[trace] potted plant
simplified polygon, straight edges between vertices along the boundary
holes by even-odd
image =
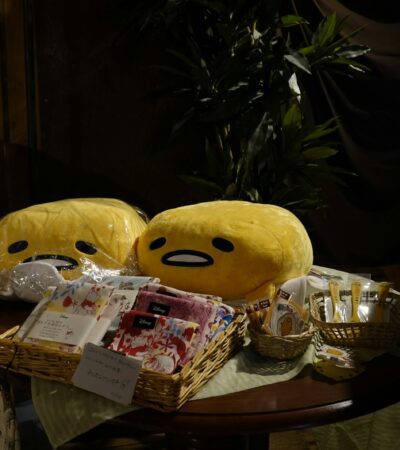
[[[194,123],[202,142],[204,158],[185,179],[206,189],[211,198],[237,198],[253,201],[278,204],[298,212],[324,205],[323,187],[326,182],[342,183],[345,170],[331,162],[338,149],[338,144],[330,136],[335,129],[335,118],[320,124],[313,123],[307,113],[310,107],[304,80],[314,77],[322,70],[333,70],[348,74],[366,69],[356,59],[369,50],[366,46],[351,44],[351,36],[341,36],[344,21],[332,14],[324,19],[314,31],[306,20],[287,9],[287,2],[280,1],[246,0],[215,1],[201,0],[162,0],[147,6],[141,16],[146,27],[156,26],[168,34],[168,64],[157,67],[168,74],[168,88],[162,92],[183,98],[187,110],[176,122],[171,132],[173,137],[189,123]]]

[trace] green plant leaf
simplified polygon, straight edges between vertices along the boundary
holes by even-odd
[[[339,57],[349,58],[350,59],[365,55],[367,53],[371,50],[368,46],[358,44],[356,45],[348,45],[343,47],[343,49],[336,52]]]
[[[289,54],[284,55],[284,58],[292,64],[309,74],[311,74],[311,66],[307,58],[300,53],[298,52],[291,51],[291,53]]]
[[[171,130],[170,137],[171,139],[175,137],[188,122],[194,117],[195,110],[192,106],[191,108],[185,112],[181,120],[175,123]]]
[[[305,56],[309,56],[313,54],[317,50],[317,46],[315,45],[311,45],[299,49],[298,51],[301,55]]]
[[[235,183],[230,183],[227,187],[224,193],[225,198],[231,198],[237,196],[238,191],[237,187]]]
[[[316,44],[321,47],[333,40],[337,33],[337,27],[336,29],[337,22],[336,13],[334,12],[327,16],[320,24],[317,29],[312,38],[312,44]]]
[[[335,64],[347,66],[355,70],[362,72],[368,71],[369,69],[368,67],[351,59],[349,59],[341,57],[342,58],[335,58],[330,61],[330,64]]]
[[[297,103],[293,103],[287,111],[284,116],[283,121],[283,127],[286,128],[293,127],[297,129],[301,129],[302,120],[302,116],[301,111],[298,104]]]
[[[288,27],[295,26],[300,24],[304,24],[308,23],[304,18],[297,15],[286,15],[281,17],[281,22],[283,27]]]
[[[252,188],[254,189],[245,190],[244,192],[247,198],[252,202],[261,203],[263,202],[263,198],[262,197],[256,188]]]
[[[338,151],[332,148],[326,147],[321,147],[313,147],[303,151],[302,153],[304,157],[304,158],[313,160],[322,159],[326,159],[338,153]]]
[[[335,131],[337,127],[331,127],[331,126],[334,122],[335,124],[336,118],[333,118],[320,125],[318,125],[312,128],[310,133],[306,128],[306,134],[303,138],[302,141],[305,143],[313,141],[320,139],[325,136],[331,134]]]

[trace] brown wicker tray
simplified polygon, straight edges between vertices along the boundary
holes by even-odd
[[[155,372],[145,369],[141,369],[135,389],[133,403],[167,412],[176,411],[206,383],[244,344],[246,316],[239,312],[227,329],[198,354],[177,373],[170,375]],[[80,361],[80,355],[68,353],[46,348],[40,345],[28,343],[12,341],[12,337],[19,327],[15,328],[0,336],[0,366],[21,374],[70,384],[73,375]]]
[[[314,333],[313,328],[299,335],[287,336],[282,337],[280,336],[272,336],[258,332],[248,325],[248,329],[251,341],[251,345],[258,354],[269,357],[281,360],[288,359],[293,359],[303,354],[307,349],[312,339]]]
[[[323,292],[316,292],[310,296],[310,304],[311,320],[317,328],[321,334],[322,338],[326,343],[339,346],[377,348],[395,348],[400,342],[400,295],[393,293],[387,298],[385,308],[390,308],[390,322],[348,322],[344,323],[326,322],[323,316],[325,298]]]
[[[8,330],[2,334],[0,334],[0,367],[8,367],[11,363],[15,354],[16,349],[14,344],[11,339],[18,330],[20,326],[16,326]]]

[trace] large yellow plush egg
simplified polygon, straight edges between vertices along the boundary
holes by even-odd
[[[136,247],[139,268],[143,274],[159,277],[162,283],[189,291],[219,295],[226,299],[255,298],[272,295],[277,285],[289,279],[307,274],[312,264],[313,254],[311,242],[305,228],[295,215],[286,209],[274,205],[253,203],[242,201],[213,201],[167,210],[155,216],[149,223],[146,229],[138,239]]]
[[[98,198],[88,198],[86,199],[70,199],[34,205],[9,214],[0,220],[0,269],[10,269],[22,262],[37,261],[43,261],[53,264],[66,279],[75,279],[82,275],[82,271],[90,269],[91,263],[100,268],[111,269],[120,269],[129,263],[133,253],[133,245],[136,239],[146,227],[146,223],[140,210],[116,199]]]

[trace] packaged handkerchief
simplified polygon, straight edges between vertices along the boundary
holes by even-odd
[[[215,339],[221,332],[225,331],[228,326],[233,320],[235,312],[234,308],[230,306],[223,303],[218,304],[218,309],[215,321],[211,328],[211,333],[209,337],[209,341]]]
[[[107,285],[119,290],[134,290],[138,289],[142,286],[146,285],[149,283],[157,283],[160,281],[158,278],[142,276],[113,276],[111,277],[107,277],[102,280],[102,284]]]
[[[193,354],[201,350],[209,340],[213,332],[212,327],[215,324],[220,303],[190,294],[185,298],[180,292],[179,297],[145,290],[140,290],[136,300],[135,309],[138,310],[194,322],[199,323],[199,332],[195,342],[193,344],[192,350],[188,353],[186,362]]]
[[[199,324],[175,318],[131,310],[123,315],[120,327],[112,343],[109,348],[116,351],[122,352],[130,356],[142,359],[142,367],[151,370],[168,374],[173,373],[182,362],[186,355],[197,332]]]
[[[97,322],[109,303],[113,288],[98,284],[77,282],[57,287],[52,293],[49,300],[43,304],[43,308],[36,315],[36,319],[25,335],[24,341],[36,343],[67,352],[75,352],[81,350],[92,330],[96,326]]]
[[[142,288],[145,290],[175,297],[188,298],[202,298],[219,302],[221,302],[222,298],[218,296],[209,294],[201,294],[196,293],[188,292],[167,286],[160,284],[156,281],[151,281]]]

